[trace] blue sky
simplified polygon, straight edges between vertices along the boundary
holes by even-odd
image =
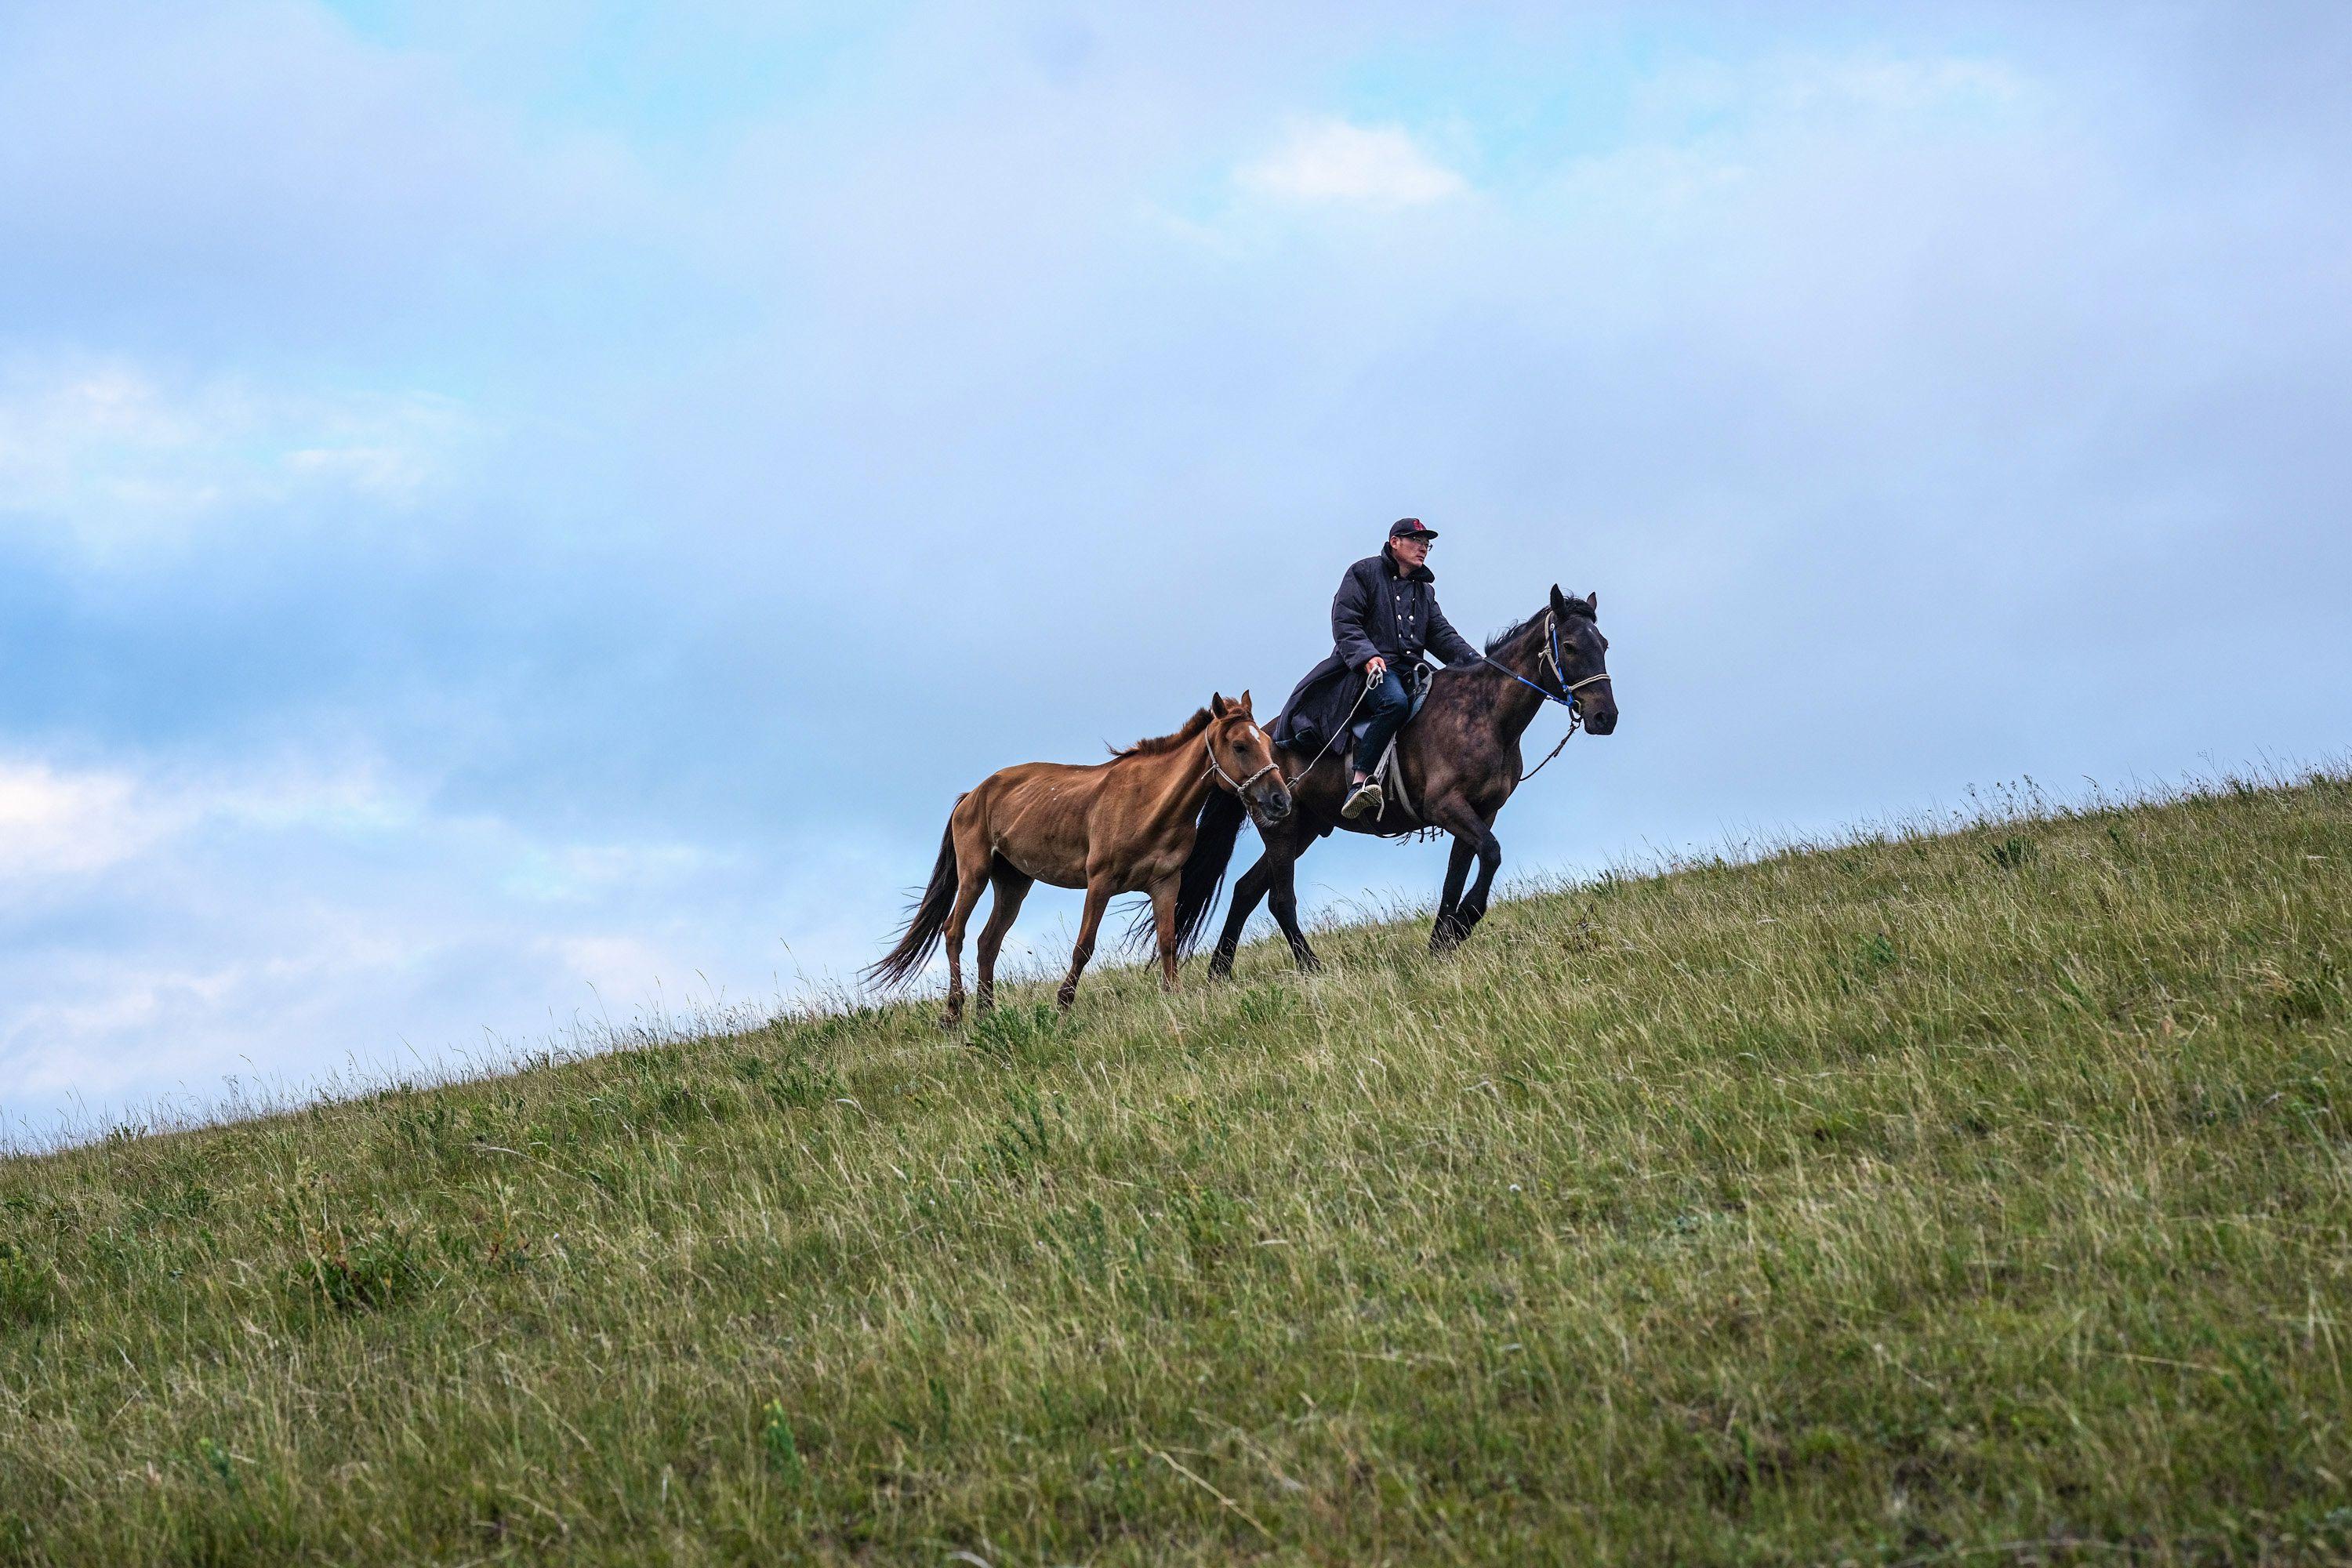
[[[993,767],[1169,728],[1216,688],[1274,704],[1326,646],[1330,588],[1397,514],[1431,520],[1444,603],[1465,630],[1517,618],[1553,584],[1601,593],[1625,713],[1615,738],[1580,742],[1497,825],[1510,870],[1555,869],[1931,807],[2027,774],[2062,792],[2343,749],[2352,489],[2352,113],[2334,79],[2352,24],[2334,4],[1663,5],[1187,7],[10,4],[0,5],[0,1121],[31,1135],[152,1099],[477,1057],[656,1007],[774,1000],[870,958],[927,865],[952,796]],[[1317,908],[1433,893],[1444,849],[1327,844],[1303,869]],[[1058,959],[1075,900],[1038,897],[1013,942]]]

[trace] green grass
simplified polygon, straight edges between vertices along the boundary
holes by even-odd
[[[2067,812],[1570,886],[1502,905],[1460,955],[1433,960],[1420,922],[1329,931],[1316,980],[1254,946],[1230,985],[1164,997],[1140,971],[1099,974],[1065,1022],[1032,990],[960,1038],[909,1004],[0,1163],[0,1563],[806,1561],[1078,1563],[2294,1562],[2352,1556],[2351,780],[2335,773],[2153,804]]]

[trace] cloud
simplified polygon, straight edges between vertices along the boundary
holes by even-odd
[[[172,854],[188,840],[211,833],[270,836],[306,832],[348,837],[394,833],[418,823],[425,812],[414,786],[394,786],[379,765],[312,760],[256,763],[230,771],[160,766],[126,759],[101,765],[21,752],[0,756],[0,879],[11,880],[10,896],[18,907],[75,896],[93,878]]]
[[[1337,118],[1296,122],[1281,145],[1265,158],[1242,167],[1235,178],[1242,188],[1258,195],[1294,202],[1388,209],[1420,205],[1463,195],[1468,188],[1462,177],[1426,153],[1407,132],[1395,126],[1360,126]]]
[[[107,868],[136,855],[170,831],[177,815],[142,797],[131,776],[113,771],[79,771],[41,761],[0,758],[0,885],[78,877]]]
[[[171,379],[121,356],[19,355],[0,365],[0,530],[27,537],[95,565],[154,564],[157,557],[216,534],[249,535],[304,504],[404,509],[413,507],[456,472],[478,434],[473,422],[452,401],[421,393],[363,394],[268,388],[233,374]]]
[[[870,848],[830,829],[793,845],[782,864],[717,841],[572,834],[444,801],[440,784],[371,759],[292,754],[201,766],[156,756],[77,761],[20,752],[0,758],[0,1143],[26,1123],[36,1131],[73,1095],[120,1106],[160,1096],[216,1100],[228,1072],[312,1083],[338,1061],[367,1077],[465,1055],[487,1038],[524,1046],[646,1011],[782,999],[803,979],[779,936],[807,942],[824,985],[825,961],[866,945],[896,911],[897,884]]]

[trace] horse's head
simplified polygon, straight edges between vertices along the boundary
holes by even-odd
[[[1605,663],[1608,642],[1597,627],[1597,592],[1582,599],[1565,596],[1556,584],[1550,590],[1549,601],[1557,642],[1556,652],[1546,650],[1559,661],[1557,676],[1568,689],[1586,728],[1596,736],[1612,734],[1618,721],[1618,709]]]
[[[1292,794],[1274,756],[1271,740],[1255,721],[1250,694],[1246,691],[1232,701],[1213,693],[1210,706],[1212,721],[1207,732],[1208,750],[1223,784],[1234,791],[1262,823],[1279,823],[1293,810]]]

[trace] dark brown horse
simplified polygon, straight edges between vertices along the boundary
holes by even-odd
[[[948,823],[935,868],[896,946],[865,973],[887,988],[905,984],[918,973],[944,936],[950,975],[943,1025],[959,1023],[964,1002],[961,953],[967,922],[984,885],[993,884],[995,900],[979,940],[975,1005],[983,1012],[993,1004],[994,960],[1033,882],[1087,890],[1080,929],[1058,1003],[1070,1006],[1110,898],[1137,890],[1150,893],[1165,986],[1176,985],[1178,955],[1215,899],[1245,811],[1269,831],[1288,816],[1293,805],[1268,737],[1254,721],[1249,692],[1230,702],[1216,694],[1176,732],[1116,751],[1108,763],[1087,766],[1030,762],[1000,770],[958,800]],[[1190,923],[1180,923],[1178,910],[1191,909]]]
[[[1412,809],[1402,809],[1393,791],[1383,816],[1345,819],[1339,811],[1349,781],[1347,756],[1327,752],[1318,763],[1277,747],[1276,755],[1291,784],[1296,810],[1285,822],[1260,826],[1265,853],[1235,882],[1231,907],[1210,966],[1213,979],[1229,974],[1243,930],[1261,897],[1267,897],[1299,967],[1320,966],[1297,921],[1294,864],[1308,847],[1335,827],[1390,837],[1435,826],[1454,840],[1431,939],[1432,951],[1443,952],[1464,941],[1484,915],[1502,853],[1491,826],[1524,775],[1519,740],[1549,699],[1571,704],[1585,727],[1598,736],[1612,732],[1619,716],[1604,659],[1608,643],[1596,626],[1597,596],[1571,599],[1554,585],[1548,607],[1488,640],[1486,663],[1438,671],[1421,712],[1396,738],[1396,761]],[[1179,903],[1176,921],[1197,925],[1202,912]],[[1465,895],[1465,882],[1475,857],[1479,875]]]

